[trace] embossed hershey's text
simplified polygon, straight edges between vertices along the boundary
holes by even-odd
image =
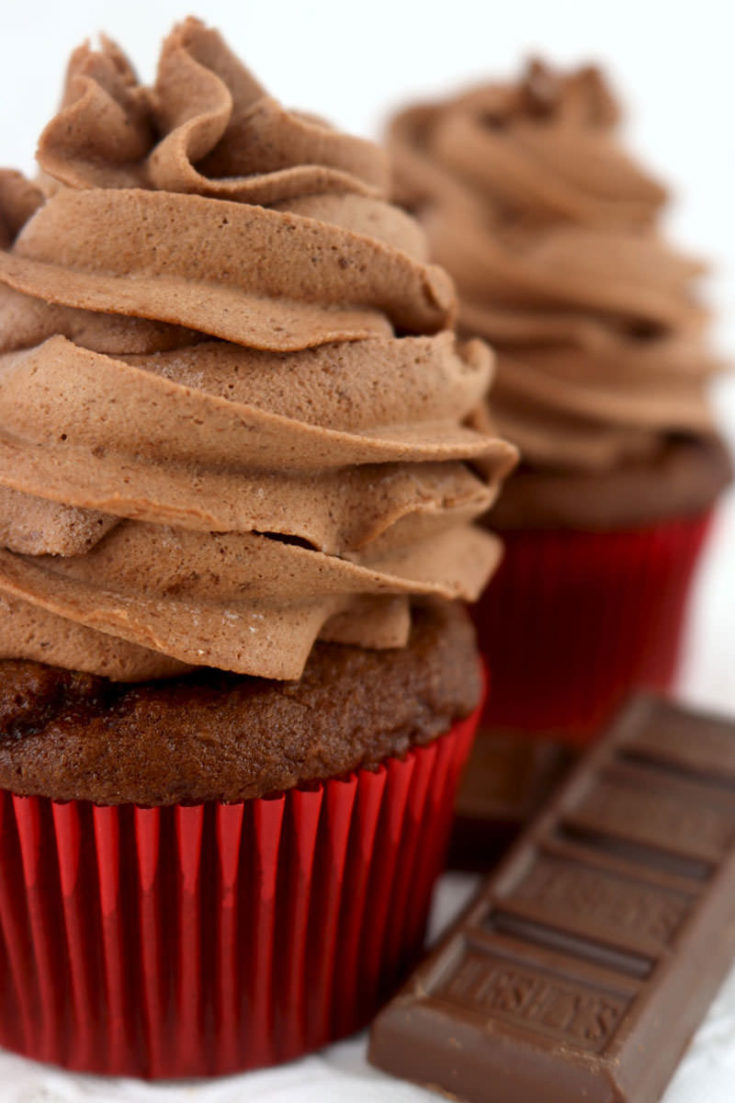
[[[495,1018],[509,1020],[587,1051],[602,1052],[610,1042],[631,1000],[622,994],[598,990],[593,986],[566,979],[560,980],[549,974],[520,966],[489,954],[467,951],[456,967],[432,993],[432,997],[478,1013],[488,1022]]]

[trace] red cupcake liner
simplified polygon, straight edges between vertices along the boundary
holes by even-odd
[[[148,809],[133,806],[103,807],[84,802],[61,803],[0,792],[0,964],[5,980],[0,989],[0,1044],[26,1056],[78,1070],[151,1078],[182,1078],[219,1075],[289,1060],[364,1026],[410,970],[421,950],[433,885],[443,867],[457,782],[471,748],[478,712],[430,744],[343,779],[305,785],[284,794],[231,805],[215,803]]]
[[[633,687],[644,686],[659,690],[670,689],[676,675],[688,594],[693,572],[713,517],[712,510],[700,516],[629,531],[594,533],[567,531],[523,531],[505,536],[506,552],[499,570],[473,612],[481,647],[493,674],[493,694],[488,698],[482,720],[485,727],[553,736],[573,745],[592,741]]]

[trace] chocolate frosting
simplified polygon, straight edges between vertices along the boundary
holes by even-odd
[[[654,461],[673,437],[710,438],[714,431],[705,391],[706,380],[717,368],[701,335],[706,315],[693,293],[693,280],[703,270],[699,264],[673,251],[655,227],[667,193],[617,145],[618,108],[599,70],[587,67],[563,75],[536,61],[517,83],[484,85],[440,104],[409,108],[395,119],[391,132],[398,199],[420,214],[428,231],[434,258],[448,269],[458,284],[462,330],[491,339],[498,354],[498,377],[493,392],[493,416],[500,431],[519,445],[525,466],[541,471],[588,474],[614,471],[625,464]]]
[[[457,342],[451,330],[456,305],[450,279],[428,262],[424,236],[414,220],[386,201],[386,160],[379,148],[277,104],[228,50],[219,35],[192,18],[174,30],[164,45],[154,88],[143,88],[115,44],[80,48],[71,59],[62,108],[40,138],[38,187],[9,172],[0,176],[0,564],[1,657],[34,660],[127,681],[173,676],[201,665],[283,680],[299,677],[316,638],[376,648],[404,646],[410,632],[410,598],[475,599],[498,561],[498,540],[470,523],[489,507],[516,454],[474,414],[492,377],[491,353],[478,341]]]

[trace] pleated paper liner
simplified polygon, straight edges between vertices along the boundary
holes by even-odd
[[[499,570],[473,612],[481,646],[493,676],[493,691],[486,704],[482,722],[487,728],[553,736],[573,745],[587,744],[601,730],[633,687],[646,686],[663,691],[672,687],[676,674],[690,582],[713,515],[708,514],[631,531],[592,533],[568,531],[531,531],[506,534],[506,553]]]
[[[349,777],[301,787],[279,796],[230,805],[211,803],[155,809],[95,806],[86,802],[59,803],[0,792],[0,1045],[41,1061],[98,1073],[155,1078],[175,1078],[219,1075],[289,1060],[366,1025],[381,1002],[399,985],[421,951],[432,888],[443,865],[458,777],[470,750],[477,713],[430,744]]]

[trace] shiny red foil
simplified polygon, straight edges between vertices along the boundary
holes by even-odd
[[[527,531],[507,534],[505,559],[473,612],[482,649],[492,673],[493,687],[482,718],[483,726],[550,736],[575,745],[592,742],[633,688],[643,686],[663,691],[671,688],[676,674],[690,582],[713,516],[707,515],[621,532]]]
[[[363,1027],[407,973],[421,951],[433,885],[443,866],[456,787],[478,723],[476,714],[430,744],[349,777],[301,787],[281,795],[230,805],[216,803],[148,809],[131,806],[101,807],[85,802],[59,803],[0,792],[0,1045],[30,1057],[78,1070],[151,1078],[182,1078],[218,1075],[286,1061]]]

